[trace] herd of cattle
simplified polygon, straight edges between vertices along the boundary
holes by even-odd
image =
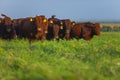
[[[74,22],[76,21],[71,21],[70,19],[66,19],[62,20],[57,18],[56,19],[54,15],[50,18],[48,19],[43,15],[32,17],[22,18],[16,19],[12,19],[4,14],[2,14],[0,15],[4,18],[0,18],[0,38],[3,39],[14,39],[18,38],[19,39],[26,38],[30,40],[30,41],[35,40],[37,39],[42,41],[46,39],[49,40],[55,39],[59,40],[60,39],[64,39],[69,40],[75,38],[80,39],[82,38],[86,40],[89,40],[95,35],[99,36],[100,34],[100,24],[98,23],[85,22],[79,23]]]

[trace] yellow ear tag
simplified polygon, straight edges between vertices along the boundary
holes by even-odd
[[[53,23],[52,19],[51,21],[50,19],[50,23]]]
[[[45,18],[43,21],[44,23],[48,21],[46,20]]]
[[[31,23],[33,20],[31,17],[30,19]]]

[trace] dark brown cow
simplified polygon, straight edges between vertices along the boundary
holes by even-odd
[[[22,20],[26,19],[24,18],[20,18],[18,19],[13,19],[12,21],[12,25],[15,29],[16,30],[17,38],[22,38],[21,32],[21,28]]]
[[[77,38],[77,39],[82,38],[86,40],[90,40],[94,35],[100,35],[100,27],[99,23],[96,23],[94,24],[90,22],[87,22],[83,23],[79,23],[75,24],[75,25],[72,29],[71,36]]]
[[[48,26],[48,22],[47,18],[44,17],[46,16],[38,16],[34,17],[35,18],[31,17],[27,18],[19,19],[17,24],[18,24],[16,28],[16,31],[18,31],[17,35],[19,35],[19,38],[27,38],[31,41],[30,42],[35,39],[37,39],[44,40],[46,37]]]
[[[59,32],[60,24],[60,20],[56,18],[54,17],[56,16],[52,16],[52,17],[48,19],[49,25],[48,26],[48,30],[47,39],[50,40],[55,38],[55,39],[59,40],[59,34],[58,36]]]
[[[81,33],[82,29],[83,24],[81,23],[77,23],[72,27],[71,36],[72,38],[76,38],[77,39],[82,38],[82,31]]]
[[[16,32],[13,26],[12,27],[12,22],[11,18],[5,15],[6,14],[2,14],[0,15],[4,17],[0,22],[1,22],[1,26],[0,29],[1,27],[0,31],[1,29],[0,35],[1,33],[1,38],[4,39],[16,39]]]
[[[60,26],[60,28],[59,35],[61,39],[64,39],[69,40],[70,38],[70,34],[72,26],[71,25],[71,20],[69,19],[63,19],[65,20],[61,20],[61,25],[63,26]]]
[[[0,18],[0,38],[2,38],[3,30],[3,20],[4,19]]]
[[[81,29],[82,38],[86,40],[90,40],[93,36],[94,35],[93,32],[93,27],[94,27],[92,23],[88,22],[84,23],[83,22],[82,31]]]
[[[44,16],[36,16],[36,20],[37,30],[38,31],[36,35],[36,38],[41,38],[42,40],[47,38],[46,37],[46,36],[48,32],[48,21],[46,17]]]

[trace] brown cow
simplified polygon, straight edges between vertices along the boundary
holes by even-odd
[[[81,34],[83,24],[81,23],[77,23],[72,27],[71,36],[72,38],[76,38],[77,39],[82,38],[82,32]]]
[[[0,21],[1,23],[1,30],[0,28],[1,32],[0,35],[1,33],[1,38],[4,39],[16,39],[16,33],[15,29],[12,25],[12,21],[10,17],[6,16],[5,14],[1,14],[1,16],[5,17]]]
[[[69,19],[63,19],[65,20],[61,20],[61,25],[63,26],[60,26],[59,37],[62,39],[66,38],[64,39],[68,40],[70,39],[70,34],[72,26],[71,24],[71,20]]]
[[[100,28],[99,23],[96,23],[94,24],[90,22],[86,22],[82,23],[79,23],[75,24],[75,25],[72,29],[71,36],[77,38],[77,39],[82,38],[86,40],[91,40],[89,39],[93,38],[94,35],[100,35]]]
[[[21,31],[21,26],[22,22],[21,24],[22,20],[26,19],[24,18],[20,18],[18,19],[13,19],[12,21],[12,25],[15,29],[16,30],[17,38],[22,38]]]
[[[20,23],[20,25],[15,28],[19,30],[16,31],[19,31],[18,34],[20,38],[28,38],[30,42],[35,39],[37,39],[44,40],[46,37],[48,26],[48,20],[44,17],[46,16],[38,16],[34,17],[30,17],[19,20],[18,19],[18,23]]]
[[[82,30],[81,29],[82,34],[82,38],[86,40],[90,40],[93,36],[94,35],[93,32],[93,24],[89,22],[85,22],[87,23],[83,23]]]
[[[46,16],[36,16],[36,20],[37,30],[37,34],[34,36],[37,38],[42,39],[40,40],[46,39],[46,36],[48,32],[48,22],[47,18],[44,17]]]
[[[60,21],[57,17],[56,19],[54,15],[52,17],[48,19],[49,25],[48,26],[48,30],[47,39],[50,40],[55,38],[55,39],[59,40],[59,34],[58,36],[59,32]]]

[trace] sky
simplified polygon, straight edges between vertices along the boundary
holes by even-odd
[[[120,0],[0,0],[0,14],[4,13],[5,14],[9,16],[14,19],[17,18],[31,17],[31,16],[33,17],[37,15],[45,15],[48,19],[49,17],[50,19],[51,15],[56,15],[57,18],[64,19],[69,19],[77,21],[82,21],[87,20],[85,21],[94,20],[120,20]]]

